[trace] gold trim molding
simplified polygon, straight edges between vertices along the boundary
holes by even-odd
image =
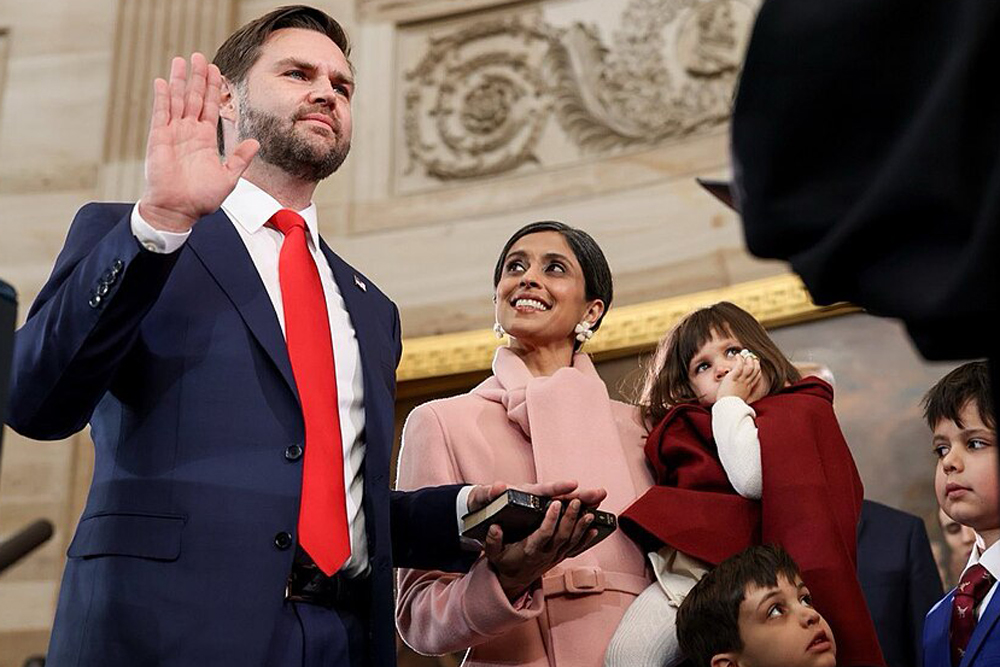
[[[792,273],[671,298],[615,308],[609,312],[593,340],[584,349],[598,360],[620,357],[652,348],[679,319],[694,309],[724,300],[731,301],[754,315],[765,327],[772,328],[858,311],[857,307],[844,303],[827,306],[816,306],[801,280]],[[497,339],[488,329],[403,340],[402,358],[396,375],[399,383],[488,371],[495,349],[505,342]]]

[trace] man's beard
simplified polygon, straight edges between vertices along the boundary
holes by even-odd
[[[350,149],[350,140],[341,138],[340,133],[336,132],[336,141],[326,149],[319,147],[295,133],[296,118],[309,113],[326,113],[320,110],[304,110],[288,121],[259,110],[248,104],[244,97],[241,101],[241,111],[237,125],[239,140],[251,138],[259,140],[260,146],[256,157],[281,169],[292,176],[306,181],[315,182],[321,181],[336,171],[346,158]]]

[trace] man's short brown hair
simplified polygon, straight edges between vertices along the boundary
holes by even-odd
[[[350,43],[346,33],[338,22],[321,10],[303,5],[291,5],[278,8],[246,24],[229,36],[216,52],[213,61],[227,81],[234,86],[243,82],[249,71],[259,58],[262,46],[273,32],[283,29],[292,28],[311,30],[325,34],[340,48],[346,59],[350,56]],[[222,122],[220,118],[217,130],[217,136],[220,154],[224,153]]]

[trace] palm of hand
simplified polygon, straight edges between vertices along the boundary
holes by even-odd
[[[217,149],[216,129],[219,117],[222,81],[218,68],[208,64],[203,54],[195,53],[191,59],[191,76],[187,77],[184,59],[175,58],[171,65],[170,83],[158,78],[154,83],[155,95],[146,156],[146,189],[140,201],[140,213],[153,227],[180,232],[190,229],[199,218],[216,210],[235,186],[237,180],[250,163],[260,144],[254,140],[246,140],[237,147],[225,162],[220,159]]]
[[[148,201],[171,201],[178,213],[195,220],[215,210],[232,190],[236,179],[231,176],[230,171],[221,160],[217,150],[215,126],[202,119],[181,118],[172,120],[168,125],[155,128],[150,132],[146,158],[147,188]]]

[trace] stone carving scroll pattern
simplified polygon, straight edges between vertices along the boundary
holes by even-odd
[[[566,139],[581,154],[602,154],[638,146],[652,146],[714,129],[727,122],[739,67],[758,0],[630,0],[620,17],[608,46],[601,37],[601,26],[578,22],[559,28],[538,15],[528,20],[516,14],[483,19],[430,39],[420,64],[405,74],[403,128],[408,159],[407,175],[419,169],[438,182],[498,175],[532,164],[544,166],[539,140],[553,115]]]
[[[215,49],[232,29],[235,13],[234,0],[119,0],[114,38],[112,85],[107,116],[101,196],[110,199],[132,200],[141,195],[146,138],[151,111],[153,80],[157,77],[165,77],[172,57],[179,55],[187,57],[194,51],[200,51],[211,57]]]

